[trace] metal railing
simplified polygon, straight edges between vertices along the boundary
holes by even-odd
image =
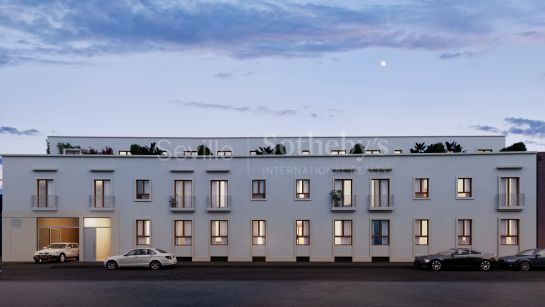
[[[369,195],[369,210],[392,210],[394,206],[394,195],[390,194],[381,194],[379,195]]]
[[[99,210],[112,210],[114,209],[115,197],[112,195],[97,196],[93,195],[89,195],[89,207],[90,209]]]
[[[191,195],[173,195],[175,196],[171,196],[169,200],[169,204],[171,209],[194,209],[195,200],[195,196]]]
[[[56,210],[58,206],[58,196],[56,195],[37,195],[35,194],[31,196],[31,206],[33,210]]]
[[[498,209],[501,210],[520,210],[524,207],[525,203],[525,194],[523,193],[511,193],[507,194],[505,193],[501,193],[497,195],[498,203]]]
[[[340,199],[333,199],[332,202],[332,208],[340,208],[338,209],[347,208],[354,208],[356,204],[356,195],[352,194],[353,195],[341,195]]]
[[[212,210],[219,209],[217,210],[226,209],[230,209],[231,197],[230,195],[217,195],[215,196],[209,196],[207,199],[208,205],[208,209],[214,209]]]

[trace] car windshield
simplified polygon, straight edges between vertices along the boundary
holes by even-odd
[[[62,249],[66,247],[66,244],[50,244],[48,247],[48,248],[53,249]]]
[[[535,250],[527,250],[523,251],[517,254],[517,255],[524,256],[532,256],[534,254]]]
[[[158,252],[165,254],[163,253],[167,253],[167,252],[161,249],[155,249],[158,251],[160,251]]]
[[[455,252],[457,251],[454,249],[450,249],[448,250],[442,251],[437,254],[442,255],[450,255],[454,253]]]

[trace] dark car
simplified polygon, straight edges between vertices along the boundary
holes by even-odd
[[[497,260],[495,256],[491,254],[487,254],[468,248],[455,248],[447,250],[431,255],[415,257],[414,266],[417,268],[429,268],[435,271],[438,271],[447,268],[479,268],[480,270],[487,271],[497,264]]]
[[[545,268],[545,249],[530,249],[521,252],[515,255],[511,256],[502,257],[499,259],[501,267],[514,269],[519,269],[523,271],[527,271],[533,268]]]

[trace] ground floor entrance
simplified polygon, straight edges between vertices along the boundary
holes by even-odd
[[[79,218],[37,218],[38,238],[37,242],[38,244],[37,249],[41,249],[55,243],[79,243]]]
[[[111,218],[84,218],[83,242],[83,261],[102,261],[111,255]]]

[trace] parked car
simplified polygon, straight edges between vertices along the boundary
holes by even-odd
[[[130,251],[125,254],[116,256],[108,257],[104,262],[104,267],[109,270],[114,270],[120,267],[148,267],[154,270],[160,269],[161,267],[175,265],[177,261],[176,257],[172,254],[157,248],[144,248],[140,249],[135,249]]]
[[[438,271],[447,268],[459,267],[460,268],[478,268],[484,271],[488,271],[497,264],[497,258],[491,254],[482,253],[482,252],[467,248],[453,248],[431,255],[415,257],[414,266],[418,268],[430,268],[431,270]]]
[[[57,261],[62,263],[69,259],[74,259],[79,260],[79,247],[78,243],[54,243],[34,253],[33,257],[35,262],[38,263],[45,261]]]
[[[533,268],[541,268],[545,267],[545,249],[529,249],[512,256],[507,256],[499,258],[499,262],[501,267],[514,269],[513,268],[518,269],[522,271],[527,271]]]

